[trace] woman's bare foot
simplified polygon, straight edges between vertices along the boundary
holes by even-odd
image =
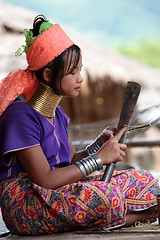
[[[137,222],[143,222],[141,223],[148,222],[155,222],[158,216],[157,209],[155,205],[154,207],[152,207],[146,210],[141,211],[131,212],[126,215],[126,222],[124,226],[128,227],[136,223]]]

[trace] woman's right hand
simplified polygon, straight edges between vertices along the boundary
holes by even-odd
[[[126,154],[125,153],[126,148],[127,150],[127,145],[125,144],[118,143],[119,140],[126,130],[126,128],[122,128],[115,136],[112,134],[110,134],[110,138],[102,147],[97,153],[96,155],[101,159],[103,165],[106,165],[112,162],[121,161],[122,161]]]

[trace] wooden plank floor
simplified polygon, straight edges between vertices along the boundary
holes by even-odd
[[[156,229],[148,230],[141,228],[142,229],[135,228],[131,228],[123,229],[112,232],[88,232],[78,232],[62,233],[46,235],[38,236],[20,236],[9,234],[9,232],[4,223],[0,213],[0,240],[107,240],[156,240],[160,239],[160,226],[157,226]],[[6,233],[8,234],[6,235],[2,235]]]
[[[41,236],[27,236],[29,237],[23,236],[18,236],[14,235],[14,236],[11,235],[1,238],[3,240],[107,240],[105,239],[110,240],[156,240],[160,239],[160,233],[120,233],[116,232],[118,233],[108,233],[104,234],[98,233],[95,234],[69,233],[56,234]]]

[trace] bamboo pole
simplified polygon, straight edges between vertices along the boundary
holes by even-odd
[[[133,138],[135,139],[130,139],[126,140],[126,143],[128,147],[147,147],[160,146],[160,138]],[[77,150],[78,147],[78,149],[82,148],[80,149],[84,148],[94,140],[76,140],[78,141],[73,141],[73,144]]]
[[[149,138],[148,139],[146,138],[135,138],[131,140],[127,140],[126,143],[128,147],[147,147],[160,146],[160,138],[151,138],[153,139]]]

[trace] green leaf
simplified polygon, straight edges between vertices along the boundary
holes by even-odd
[[[106,190],[106,195],[110,195],[112,192],[112,188],[109,184],[107,191]]]
[[[122,217],[122,213],[121,215],[120,212],[117,210],[113,210],[113,212],[116,216],[121,217]]]

